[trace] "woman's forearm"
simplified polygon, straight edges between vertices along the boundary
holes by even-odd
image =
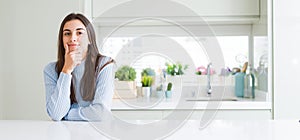
[[[46,105],[47,111],[49,115],[52,119],[57,121],[62,119],[68,112],[70,108],[70,100],[69,95],[70,97],[70,93],[71,77],[73,76],[64,73],[60,73],[60,75],[58,79],[56,81],[53,77],[54,73],[50,71],[50,72],[45,71],[44,76],[45,74],[45,78],[46,98]]]

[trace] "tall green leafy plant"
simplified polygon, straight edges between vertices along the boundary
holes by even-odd
[[[142,87],[150,87],[151,86],[153,82],[153,78],[150,76],[143,76],[141,81],[142,83]]]

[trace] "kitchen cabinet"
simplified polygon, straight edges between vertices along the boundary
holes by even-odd
[[[215,116],[211,116],[211,118],[218,120],[267,120],[271,119],[271,111],[267,109],[255,110],[257,109],[246,109],[248,110],[242,109],[230,109],[226,110],[222,109],[220,110],[194,110],[190,115],[188,118],[188,120],[201,120],[201,119],[206,111],[210,111],[211,113],[216,112],[216,114]],[[173,111],[163,111],[163,118],[167,117]],[[185,110],[177,110],[176,111],[182,112]],[[188,113],[192,111],[189,111],[189,112],[185,111],[186,112]],[[172,118],[175,119],[176,121],[176,118]]]
[[[86,4],[91,4],[92,9],[91,15],[93,19],[112,9],[115,11],[108,15],[111,17],[127,17],[150,16],[167,16],[165,17],[174,16],[181,16],[185,17],[191,15],[186,15],[185,10],[191,9],[197,14],[204,17],[229,17],[246,16],[259,17],[260,13],[260,0],[208,0],[210,1],[204,0],[172,0],[168,1],[152,0],[139,0],[135,1],[123,0],[91,0],[92,3],[86,2]],[[122,8],[126,8],[126,11],[122,12],[121,10],[125,10]],[[177,8],[175,10],[171,8]],[[120,16],[118,12],[121,12]],[[138,11],[140,12],[133,12]]]
[[[167,117],[171,120],[178,120],[177,116],[173,114],[171,115],[169,114],[174,112],[186,115],[187,119],[192,120],[199,120],[204,113],[216,113],[216,115],[211,117],[215,119],[230,120],[267,120],[272,119],[272,105],[271,101],[267,98],[258,96],[257,98],[253,99],[248,99],[238,98],[238,101],[224,101],[220,102],[206,101],[193,101],[185,102],[184,107],[178,107],[178,100],[174,99],[169,99],[163,100],[159,103],[154,101],[147,102],[148,106],[149,105],[153,107],[146,107],[142,108],[141,102],[137,99],[128,99],[126,100],[114,99],[112,105],[112,113],[118,118],[125,120],[160,120]],[[208,107],[209,102],[211,104],[220,105],[213,107]]]

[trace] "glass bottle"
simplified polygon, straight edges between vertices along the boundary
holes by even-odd
[[[257,78],[258,82],[257,80],[258,88],[259,90],[266,91],[268,90],[268,76],[267,69],[266,69],[264,64],[263,63],[258,67],[260,67],[260,71],[258,73]]]
[[[244,97],[247,98],[255,98],[255,79],[252,67],[249,63],[249,65],[248,69],[244,78]]]

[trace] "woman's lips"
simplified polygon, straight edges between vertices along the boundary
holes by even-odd
[[[78,45],[76,44],[68,44],[69,50],[72,51],[76,49]]]

